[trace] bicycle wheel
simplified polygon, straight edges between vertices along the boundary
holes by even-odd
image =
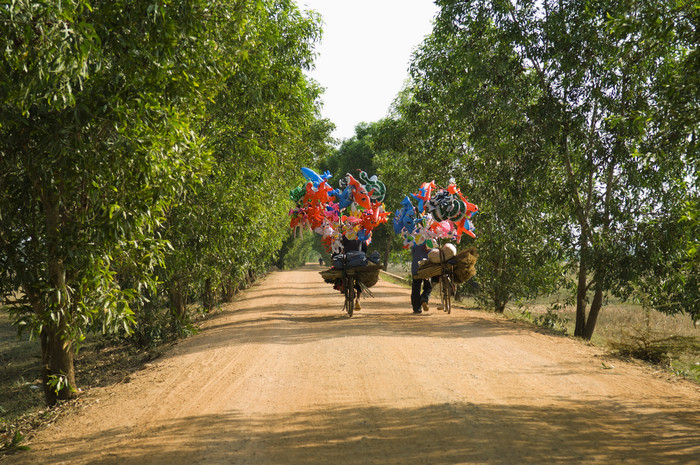
[[[344,308],[347,312],[349,317],[352,317],[354,309],[355,295],[355,277],[345,275],[343,282],[344,287],[345,303]]]
[[[441,294],[443,310],[449,314],[451,313],[451,297],[452,285],[451,278],[449,274],[444,274],[441,278]]]

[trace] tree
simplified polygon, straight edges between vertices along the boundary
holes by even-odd
[[[218,78],[219,51],[213,41],[215,32],[230,34],[242,42],[245,22],[240,13],[245,2],[194,1],[178,5],[113,0],[46,2],[22,0],[0,8],[0,30],[6,46],[0,62],[0,78],[3,83],[0,107],[0,289],[4,297],[23,292],[11,309],[18,325],[38,334],[41,342],[43,376],[48,403],[71,397],[76,387],[72,355],[90,329],[128,331],[133,320],[132,305],[144,287],[154,286],[152,269],[162,262],[165,245],[160,228],[167,212],[207,171],[208,156],[195,129],[209,94]],[[121,287],[118,273],[129,270],[129,288]]]
[[[643,38],[637,34],[622,36],[613,34],[606,25],[607,18],[629,15],[628,4],[616,2],[561,1],[473,2],[443,0],[435,26],[445,47],[430,49],[436,58],[427,61],[438,64],[432,68],[419,65],[417,71],[424,72],[428,83],[444,82],[440,73],[470,84],[461,95],[449,92],[459,86],[434,89],[431,94],[445,93],[444,101],[454,98],[454,109],[445,120],[454,127],[463,122],[478,158],[495,154],[479,144],[479,134],[486,134],[496,147],[504,140],[509,150],[495,160],[521,167],[525,182],[544,187],[538,199],[549,197],[551,201],[540,203],[544,215],[555,218],[553,231],[568,233],[562,237],[548,235],[548,243],[566,244],[569,262],[577,263],[576,303],[577,311],[575,335],[590,339],[607,293],[625,297],[629,284],[647,265],[639,251],[659,247],[660,236],[641,233],[651,231],[653,222],[679,219],[677,205],[687,194],[683,180],[690,175],[683,153],[657,151],[643,157],[642,133],[647,129],[639,116],[653,106],[657,97],[651,84],[665,61],[678,51],[671,46],[665,47],[655,56],[646,55],[635,45]]]
[[[175,320],[186,319],[187,296],[201,293],[208,306],[212,305],[214,288],[224,287],[228,297],[234,288],[246,284],[255,273],[266,269],[273,260],[287,233],[288,191],[298,182],[298,167],[312,163],[314,153],[322,152],[331,130],[329,124],[319,118],[318,100],[321,89],[303,74],[313,65],[313,47],[320,34],[318,19],[314,14],[304,18],[292,1],[257,2],[248,14],[247,37],[244,55],[231,56],[225,65],[220,86],[212,97],[200,129],[208,151],[213,155],[211,175],[169,214],[166,236],[174,246],[159,274],[167,287]],[[220,37],[217,44],[227,44],[232,38]]]
[[[638,112],[635,119],[644,125],[637,142],[639,155],[646,163],[653,164],[656,156],[677,156],[687,164],[688,170],[681,182],[687,183],[688,196],[676,202],[673,215],[667,215],[651,225],[645,235],[661,235],[657,248],[643,249],[650,265],[629,285],[646,306],[668,313],[686,313],[696,320],[700,320],[700,193],[700,177],[697,170],[699,149],[697,136],[700,125],[700,102],[698,98],[700,85],[700,32],[697,28],[700,18],[700,11],[693,2],[666,1],[650,3],[634,0],[626,2],[627,13],[611,17],[608,23],[611,31],[624,45],[658,64],[657,70],[649,81],[655,103]]]
[[[531,76],[521,74],[514,52],[507,47],[499,47],[494,41],[495,28],[484,19],[477,28],[481,34],[461,36],[447,23],[436,23],[434,30],[414,55],[411,67],[412,82],[396,101],[394,113],[381,130],[383,151],[378,158],[380,170],[401,185],[403,194],[414,191],[421,182],[434,180],[445,186],[451,177],[481,210],[476,217],[477,237],[473,244],[479,249],[477,280],[481,289],[478,299],[500,313],[512,299],[536,296],[553,289],[561,280],[561,246],[558,240],[545,239],[545,235],[561,225],[553,216],[544,213],[542,206],[551,200],[545,193],[546,181],[532,176],[539,166],[538,159],[528,147],[540,145],[525,110],[533,85]]]

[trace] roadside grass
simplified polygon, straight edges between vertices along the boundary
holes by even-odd
[[[700,327],[696,327],[689,315],[668,315],[657,311],[645,310],[641,305],[612,299],[601,309],[597,322],[596,328],[590,343],[606,350],[612,355],[625,359],[639,359],[680,376],[700,383]],[[556,294],[527,301],[518,302],[506,308],[504,316],[564,335],[572,336],[575,328],[575,307],[562,304],[568,295],[563,290]],[[410,263],[391,263],[387,269],[391,274],[410,277]],[[472,296],[466,295],[457,303],[462,307],[474,310],[482,310],[477,302]],[[382,279],[406,286],[411,286],[383,274]]]
[[[692,319],[687,315],[668,315],[656,311],[645,309],[640,304],[611,300],[600,311],[591,344],[604,348],[612,355],[628,359],[632,358],[642,360],[694,381],[700,383],[700,328],[695,326]],[[512,319],[524,321],[567,335],[573,335],[575,327],[575,307],[558,304],[562,300],[555,296],[520,303],[505,310],[504,315]]]

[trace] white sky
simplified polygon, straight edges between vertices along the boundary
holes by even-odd
[[[438,9],[431,0],[296,0],[301,10],[316,10],[323,18],[323,40],[317,47],[316,68],[309,75],[324,87],[322,115],[330,120],[337,126],[333,136],[341,140],[354,137],[354,127],[361,122],[373,122],[386,117],[391,104],[401,89],[408,76],[408,68],[412,52],[432,30],[432,21]]]

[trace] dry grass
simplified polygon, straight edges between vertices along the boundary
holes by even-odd
[[[0,310],[0,432],[2,432],[2,422],[8,418],[16,418],[18,414],[24,413],[36,406],[41,406],[44,401],[40,378],[40,352],[38,340],[30,341],[27,336],[18,339],[16,328],[11,325],[8,313]]]
[[[606,348],[612,353],[625,357],[634,357],[660,365],[678,374],[700,382],[700,327],[696,327],[692,319],[687,315],[668,315],[658,312],[644,309],[641,305],[630,303],[612,301],[602,308],[591,343]],[[532,321],[570,335],[574,333],[575,323],[575,307],[567,306],[552,310],[554,299],[539,299],[506,310],[506,315],[515,319]]]

